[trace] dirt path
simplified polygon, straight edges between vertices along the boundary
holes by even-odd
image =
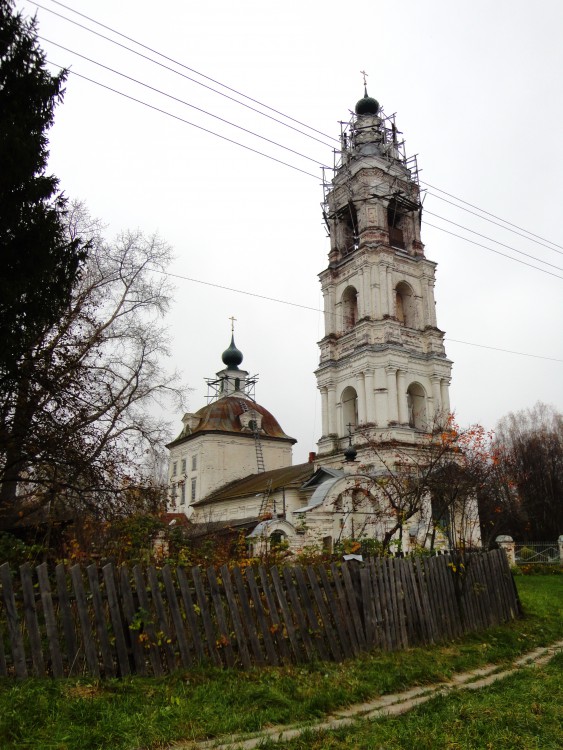
[[[193,741],[174,744],[171,750],[254,750],[266,738],[279,742],[285,742],[298,736],[306,730],[332,730],[348,726],[361,719],[374,719],[386,716],[396,716],[402,714],[440,694],[445,694],[455,690],[470,689],[474,690],[486,687],[513,674],[524,667],[545,664],[558,652],[563,650],[563,639],[547,647],[538,648],[515,661],[507,668],[497,665],[488,665],[472,671],[455,675],[451,681],[418,687],[399,693],[384,695],[366,703],[358,704],[336,711],[325,719],[296,726],[280,726],[269,728],[257,733],[219,738],[212,740],[199,742]]]

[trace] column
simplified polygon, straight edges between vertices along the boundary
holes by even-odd
[[[409,421],[407,404],[406,383],[406,372],[400,368],[397,372],[397,389],[398,411],[398,421],[402,424],[408,424]]]
[[[389,267],[387,267],[386,271],[388,303],[388,313],[391,317],[395,315],[395,304],[393,284],[392,273],[392,269]]]
[[[442,409],[445,414],[450,414],[449,386],[449,379],[442,379],[440,384]]]
[[[430,378],[431,380],[434,409],[434,418],[437,419],[440,415],[442,411],[441,386],[441,380],[439,376],[434,375]]]
[[[328,391],[326,386],[320,387],[321,401],[322,427],[322,436],[325,436],[329,434],[328,423]]]
[[[388,422],[398,422],[397,396],[397,383],[396,368],[392,367],[386,367],[387,387],[387,404]]]
[[[375,403],[375,416],[377,427],[387,427],[389,418],[387,383],[387,377],[384,367],[376,368],[374,375],[375,387],[374,397]]]
[[[498,544],[500,548],[504,550],[507,556],[510,565],[512,566],[516,565],[515,550],[515,545],[514,541],[512,537],[507,535],[500,535],[502,536],[497,536],[495,540]]]
[[[387,272],[388,268],[386,264],[379,263],[379,288],[380,302],[381,318],[385,315],[389,315],[388,302],[388,293]]]
[[[375,317],[374,300],[371,293],[371,266],[367,266],[364,270],[362,281],[362,293],[364,301],[363,306],[364,316],[368,316]]]
[[[366,370],[364,375],[366,402],[366,421],[371,424],[375,423],[376,419],[374,384],[374,374],[372,370]]]
[[[364,423],[367,421],[366,416],[366,406],[365,385],[364,374],[359,372],[356,376],[356,388],[358,403],[358,424]]]
[[[362,319],[367,314],[367,310],[366,305],[367,301],[364,292],[364,281],[363,279],[364,275],[363,268],[360,268],[358,274],[357,278],[354,285],[357,290],[357,298],[358,320]]]
[[[334,385],[329,385],[327,388],[327,397],[328,419],[327,421],[328,425],[328,434],[336,434],[336,389]]]

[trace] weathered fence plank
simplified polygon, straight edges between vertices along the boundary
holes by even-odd
[[[55,569],[55,574],[57,585],[58,607],[62,622],[65,647],[63,654],[66,658],[68,666],[68,675],[72,674],[74,668],[79,655],[79,648],[77,640],[73,615],[70,604],[67,583],[67,578],[63,564],[58,564]],[[44,563],[45,575],[48,581],[46,562]]]
[[[4,563],[0,568],[0,581],[2,585],[2,589],[8,627],[8,631],[11,645],[11,650],[16,676],[21,679],[27,678],[27,670],[25,652],[16,603],[12,584],[11,571],[8,563]]]
[[[104,609],[99,585],[98,570],[97,566],[93,565],[89,565],[86,570],[90,587],[90,591],[94,613],[94,618],[99,641],[99,645],[101,653],[105,676],[113,677],[115,674],[112,652],[109,640],[108,632]]]
[[[135,583],[136,592],[139,603],[139,608],[137,612],[139,630],[143,630],[138,634],[147,638],[144,641],[148,648],[149,657],[152,669],[155,676],[163,676],[163,671],[159,648],[157,644],[158,640],[157,634],[155,628],[145,581],[140,566],[135,565],[132,571]]]
[[[169,671],[172,672],[176,669],[176,660],[172,643],[171,634],[167,618],[160,591],[157,572],[154,566],[149,566],[147,571],[151,595],[155,611],[158,630],[157,637],[162,646]]]
[[[115,583],[115,570],[113,564],[109,563],[103,567],[102,571],[104,579],[109,611],[114,637],[120,676],[125,676],[130,674],[130,667],[123,625]]]
[[[280,661],[291,662],[291,649],[283,629],[283,623],[276,605],[276,599],[270,585],[270,580],[267,572],[264,566],[259,566],[258,570],[260,582],[267,606],[269,619],[271,620],[274,639],[280,653],[281,657]],[[246,577],[249,582],[254,578],[252,571],[249,568],[246,573]]]
[[[247,634],[254,657],[254,661],[259,667],[266,663],[260,644],[259,637],[261,631],[269,662],[276,665],[275,651],[265,619],[262,604],[259,597],[254,597],[249,582],[248,593],[245,586],[240,569],[236,566],[232,572],[242,612],[242,621],[244,629]],[[248,598],[249,592],[253,605],[256,618],[256,623]]]
[[[312,592],[318,609],[321,620],[323,624],[330,650],[333,656],[334,660],[339,661],[342,657],[342,652],[339,645],[337,636],[332,626],[330,613],[326,606],[320,586],[313,567],[310,564],[307,568],[307,573]]]
[[[53,676],[59,678],[64,676],[64,668],[60,648],[55,612],[52,599],[51,591],[46,562],[36,568],[43,613],[45,619],[46,631],[49,647]]]
[[[180,653],[181,662],[183,667],[187,667],[191,666],[192,661],[190,657],[189,648],[186,636],[186,629],[182,617],[170,568],[167,564],[162,570],[162,574],[163,582],[165,587],[167,600],[169,605],[177,641]]]
[[[202,639],[200,635],[199,627],[193,600],[192,598],[186,573],[183,568],[178,568],[176,572],[184,606],[184,610],[189,630],[195,653],[195,658],[201,662],[205,660],[205,654]]]
[[[248,669],[251,665],[251,660],[246,640],[246,636],[239,613],[239,609],[232,584],[229,568],[225,565],[220,568],[221,577],[231,619],[238,647],[238,650],[243,666]]]
[[[76,605],[80,623],[85,656],[88,668],[95,677],[100,677],[99,661],[97,652],[92,635],[90,625],[90,619],[81,571],[79,565],[75,565],[70,569],[70,573],[76,601]]]
[[[137,615],[132,588],[130,582],[130,576],[128,567],[124,566],[120,568],[119,583],[123,607],[123,611],[126,624],[126,632],[128,635],[136,671],[139,675],[143,676],[147,673],[145,654],[139,639],[140,633],[141,623],[134,621]]]
[[[35,604],[35,598],[30,567],[29,563],[20,566],[20,575],[24,612],[24,620],[26,625],[33,666],[34,674],[39,677],[45,676],[45,666],[41,644],[41,637]]]

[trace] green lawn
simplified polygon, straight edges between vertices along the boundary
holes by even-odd
[[[338,707],[366,700],[381,694],[446,679],[457,672],[491,662],[503,663],[539,645],[546,645],[563,637],[563,576],[529,576],[516,579],[527,617],[512,624],[441,645],[391,654],[375,654],[341,664],[323,663],[240,672],[207,667],[161,679],[133,678],[121,681],[61,680],[0,681],[0,749],[37,748],[48,750],[134,750],[163,747],[173,740],[210,737],[319,718]],[[485,724],[495,724],[490,748],[550,748],[560,702],[545,702],[544,694],[557,695],[557,670],[561,671],[561,658],[542,670],[542,680],[527,672],[509,679],[513,692],[504,709],[501,700],[508,682],[474,695],[468,692],[434,701],[408,715],[389,723],[399,731],[420,733],[426,739],[413,743],[397,734],[396,745],[370,738],[367,727],[343,733],[292,747],[376,748],[380,747],[460,748],[487,747],[480,729],[474,742],[470,737],[473,715]],[[521,725],[528,731],[524,744],[515,744],[509,736],[511,725],[517,734]],[[497,718],[507,707],[513,706],[513,719],[504,726]],[[535,730],[542,732],[541,743],[530,744]],[[483,721],[490,709],[491,722]],[[499,732],[507,734],[502,745]],[[443,717],[434,723],[434,714]]]

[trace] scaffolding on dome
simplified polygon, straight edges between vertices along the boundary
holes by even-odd
[[[259,378],[257,374],[249,377],[245,377],[243,382],[237,382],[238,378],[223,375],[219,378],[206,378],[207,390],[206,401],[210,403],[221,398],[225,395],[225,391],[230,392],[237,391],[246,395],[251,400],[255,402],[255,385]],[[232,385],[232,390],[227,386]]]

